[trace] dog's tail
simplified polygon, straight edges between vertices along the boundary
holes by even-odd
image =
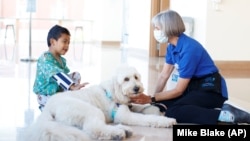
[[[40,115],[40,117],[38,117],[37,121],[24,129],[21,136],[22,137],[22,141],[87,141],[91,140],[87,134],[82,130],[78,129],[78,128],[61,124],[60,123],[60,122],[53,121],[53,118],[51,114],[46,112]]]

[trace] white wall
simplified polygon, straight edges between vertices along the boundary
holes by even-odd
[[[215,10],[213,6],[212,0],[170,0],[170,8],[179,12],[183,16],[188,16],[193,17],[195,21],[194,34],[194,38],[201,42],[211,55],[214,60],[229,60],[250,61],[250,46],[249,37],[248,33],[250,33],[250,20],[249,16],[250,10],[250,0],[220,0],[223,1],[219,5],[219,10]],[[130,45],[134,47],[141,47],[146,50],[148,50],[149,34],[149,28],[150,24],[147,20],[147,15],[150,16],[147,11],[150,7],[150,3],[148,3],[149,0],[142,2],[144,0],[133,0],[130,2],[135,4],[130,8],[134,10],[130,16],[131,21],[129,22],[130,26]],[[101,40],[106,41],[121,41],[122,23],[122,8],[123,0],[104,0],[102,7],[102,13],[100,13],[102,16],[102,35]]]
[[[215,11],[212,6],[211,0],[208,1],[207,28],[206,41],[207,41],[206,45],[212,53],[213,57],[217,60],[250,60],[250,39],[249,35],[250,31],[250,19],[249,15],[250,11],[250,0],[222,0],[222,2],[219,6],[220,10],[219,11]]]
[[[150,27],[149,29],[150,23],[150,0],[104,0],[102,6],[102,12],[99,14],[102,15],[102,19],[101,23],[102,29],[102,36],[101,40],[104,41],[112,41],[121,42],[122,40],[122,32],[123,24],[126,24],[127,28],[128,36],[128,46],[134,48],[138,48],[146,50],[149,50],[149,37]],[[126,23],[123,23],[124,18],[123,11],[124,6],[122,5],[126,2],[127,2],[129,11],[127,12]]]
[[[206,11],[207,2],[203,0],[170,0],[170,9],[177,11],[181,16],[185,16],[194,18],[194,32],[193,34],[194,38],[198,40],[201,44],[205,45],[206,39],[206,15],[207,9]]]
[[[149,44],[150,24],[151,19],[150,18],[150,10],[151,0],[126,0],[124,1],[129,1],[129,6],[128,30],[128,46],[134,48],[142,49],[148,51],[149,49]]]
[[[99,13],[102,17],[102,23],[101,21],[102,27],[102,41],[121,41],[122,31],[122,0],[100,0],[98,1],[102,1],[100,5],[102,6],[102,11]],[[99,5],[98,3],[97,5]]]
[[[90,20],[92,23],[92,27],[87,26],[87,28],[91,28],[86,30],[90,30],[92,32],[92,36],[91,38],[98,41],[101,41],[103,37],[102,34],[102,25],[104,17],[102,14],[103,12],[103,5],[104,1],[102,0],[84,0],[84,5],[82,6],[83,14],[83,19],[88,20]]]
[[[171,9],[175,10],[183,16],[190,16],[195,18],[194,38],[201,42],[211,55],[214,60],[242,60],[240,61],[250,60],[250,48],[249,37],[248,33],[250,32],[250,22],[249,15],[250,11],[249,7],[250,5],[250,0],[220,0],[222,1],[219,5],[219,10],[216,10],[213,5],[212,0],[188,0],[170,0]]]

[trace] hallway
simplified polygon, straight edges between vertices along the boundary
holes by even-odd
[[[36,99],[36,95],[32,91],[36,68],[36,62],[21,62],[19,57],[14,61],[6,60],[1,58],[0,63],[0,78],[1,93],[2,95],[0,99],[0,141],[22,141],[20,134],[24,128],[35,120],[40,113]],[[164,62],[164,58],[150,58],[138,51],[123,47],[111,46],[103,46],[98,43],[88,43],[84,45],[83,52],[81,52],[80,48],[76,48],[76,57],[81,55],[78,53],[83,53],[82,59],[74,58],[74,48],[72,47],[65,57],[68,59],[68,64],[71,71],[79,71],[82,76],[82,81],[86,81],[90,83],[90,85],[97,84],[101,81],[109,78],[117,65],[123,63],[127,63],[132,66],[135,66],[142,75],[142,80],[144,84],[146,93],[153,93],[155,83],[162,66]],[[249,75],[244,78],[240,77],[240,78],[227,76],[226,79],[228,84],[230,97],[232,102],[245,109],[250,110],[250,86],[249,88],[250,80]],[[158,129],[142,127],[132,127],[135,133],[133,137],[127,140],[132,141],[150,141],[154,140],[161,141],[172,140],[172,129]],[[46,49],[45,46],[41,47],[36,43],[33,57],[38,57],[41,52]],[[22,48],[18,49],[22,51]]]

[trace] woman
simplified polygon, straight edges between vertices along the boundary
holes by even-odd
[[[165,58],[165,63],[158,79],[155,92],[152,97],[144,94],[140,94],[134,97],[131,97],[131,102],[139,104],[144,104],[149,103],[164,106],[160,108],[165,108],[165,116],[176,118],[177,122],[201,124],[218,124],[218,122],[226,122],[235,124],[240,123],[250,123],[250,114],[231,105],[223,103],[228,99],[227,87],[225,80],[220,74],[218,69],[210,56],[203,46],[199,42],[185,34],[185,26],[181,17],[178,13],[172,10],[168,10],[157,14],[152,20],[155,29],[154,32],[155,39],[160,43],[168,42],[168,45]],[[176,87],[165,91],[164,89],[169,78],[173,79],[173,81],[177,81]],[[170,76],[175,67],[178,73],[173,73],[174,77]]]

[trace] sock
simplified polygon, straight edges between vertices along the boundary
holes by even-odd
[[[234,122],[234,116],[231,112],[227,111],[221,111],[219,116],[218,120],[222,122]]]

